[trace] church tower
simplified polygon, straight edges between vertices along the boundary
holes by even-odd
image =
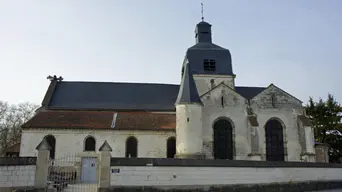
[[[177,99],[175,104],[176,108],[176,158],[181,158],[200,159],[204,158],[202,151],[203,146],[202,123],[202,107],[203,105],[200,98],[194,81],[192,71],[189,62],[183,66],[185,66],[179,91]]]
[[[232,68],[232,61],[230,51],[217,45],[212,42],[212,36],[211,25],[205,21],[201,21],[196,25],[195,32],[195,45],[189,48],[188,49],[183,63],[183,67],[182,71],[184,71],[185,66],[188,62],[191,67],[194,78],[198,90],[199,96],[210,90],[217,85],[223,82],[228,86],[235,90],[235,82],[234,84],[235,75]]]

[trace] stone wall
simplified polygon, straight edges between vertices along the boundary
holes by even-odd
[[[198,188],[207,189],[213,186],[248,185],[255,184],[264,184],[285,183],[290,184],[297,183],[338,181],[342,183],[342,165],[337,164],[298,162],[275,162],[253,161],[239,161],[217,160],[161,159],[152,159],[148,158],[142,159],[111,158],[111,178],[110,183],[112,187],[150,187],[163,189],[170,188],[189,188],[193,187]]]
[[[20,156],[36,156],[38,152],[35,148],[47,134],[52,134],[56,139],[56,158],[66,156],[72,154],[80,153],[84,151],[84,141],[87,136],[93,136],[96,141],[96,149],[97,153],[101,144],[106,140],[113,149],[111,153],[113,157],[125,157],[125,145],[126,139],[130,136],[134,136],[138,141],[138,157],[156,157],[161,158],[166,157],[166,146],[168,137],[175,136],[175,131],[129,131],[117,130],[119,131],[111,130],[94,130],[72,129],[63,129],[59,130],[55,129],[31,129],[29,130],[23,130],[21,143]]]
[[[0,191],[6,191],[6,189],[21,188],[27,189],[35,187],[34,186],[35,181],[36,163],[36,157],[1,157],[0,160]]]

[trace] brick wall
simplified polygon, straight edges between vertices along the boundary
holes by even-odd
[[[34,187],[35,176],[36,166],[36,158],[34,157],[3,157],[5,158],[0,158],[0,190],[3,191],[3,189],[10,188],[29,188]]]
[[[287,162],[267,162],[212,160],[203,160],[155,159],[145,159],[119,160],[112,158],[111,169],[111,187],[124,186],[199,186],[225,185],[248,184],[260,184],[281,183],[285,182],[290,183],[294,183],[312,181],[329,181],[342,180],[342,166],[333,164],[319,163]]]

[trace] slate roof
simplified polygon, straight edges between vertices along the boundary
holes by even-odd
[[[89,129],[98,129],[133,130],[175,130],[176,124],[176,118],[175,114],[156,113],[146,112],[117,112],[116,119],[113,111],[53,111],[50,110],[46,111],[42,111],[38,113],[32,118],[23,125],[22,126],[23,129],[32,128],[62,128]]]
[[[212,74],[221,75],[234,75],[232,67],[232,60],[230,51],[213,43],[212,38],[212,34],[211,25],[206,22],[202,21],[196,25],[195,34],[196,43],[192,47],[188,48],[185,56],[186,60],[190,63],[192,70],[192,74],[201,74],[214,75]],[[209,71],[204,69],[203,65],[204,60],[210,60],[214,62],[215,67],[215,71]],[[185,68],[185,63],[183,63],[183,68]]]
[[[193,78],[192,71],[190,66],[189,63],[187,63],[185,69],[182,79],[181,85],[180,86],[178,96],[175,105],[180,104],[198,104],[203,105],[203,104],[199,96],[197,88],[195,82]]]
[[[97,82],[74,82],[62,81],[56,83],[54,88],[49,88],[44,99],[43,106],[47,106],[48,109],[79,110],[105,110],[128,111],[175,111],[175,104],[179,90],[179,85],[169,84],[132,83],[119,83]],[[251,99],[266,88],[262,87],[236,87],[237,92],[247,99]]]

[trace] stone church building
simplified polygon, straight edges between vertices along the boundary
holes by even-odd
[[[211,24],[202,21],[196,25],[195,34],[196,44],[188,48],[180,71],[181,81],[180,85],[165,84],[70,81],[65,81],[61,78],[53,77],[40,107],[35,116],[22,126],[23,130],[20,149],[20,156],[29,156],[38,154],[35,148],[44,137],[51,147],[50,155],[52,159],[70,154],[89,154],[96,153],[102,143],[106,140],[112,148],[112,157],[194,158],[275,161],[315,161],[314,139],[310,122],[303,112],[302,101],[273,84],[266,87],[240,86],[235,85],[235,75],[232,68],[232,61],[230,51],[213,43],[212,39]]]

